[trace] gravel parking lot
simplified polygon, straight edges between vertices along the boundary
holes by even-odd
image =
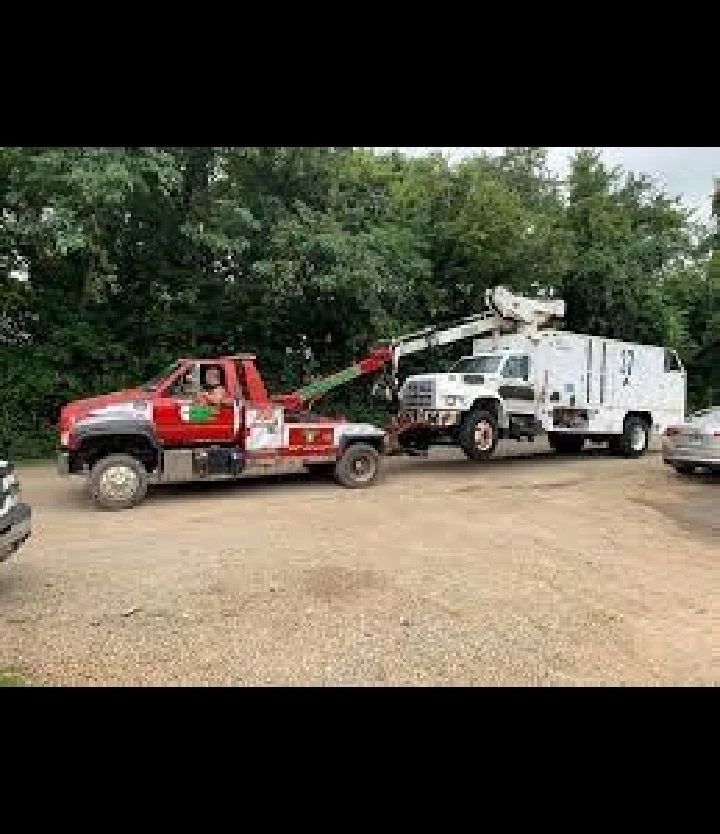
[[[556,458],[542,444],[524,445],[485,465],[472,464],[454,452],[438,453],[429,460],[389,460],[384,482],[374,489],[353,492],[304,474],[243,482],[157,489],[141,507],[125,513],[102,513],[91,507],[81,486],[60,480],[51,466],[28,466],[19,470],[25,496],[34,510],[34,536],[0,571],[0,670],[13,670],[31,682],[51,684],[306,684],[429,684],[718,684],[717,606],[720,556],[720,481],[707,478],[683,479],[663,465],[657,453],[632,462],[596,451],[571,459]]]

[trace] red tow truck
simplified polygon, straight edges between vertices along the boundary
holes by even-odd
[[[379,369],[388,356],[382,350],[365,361],[287,395],[270,397],[251,353],[208,359],[181,359],[156,378],[136,388],[69,403],[60,412],[60,449],[57,468],[62,476],[81,475],[87,479],[90,495],[98,507],[109,510],[127,509],[141,503],[150,484],[235,479],[246,473],[273,473],[289,461],[299,462],[312,471],[333,473],[340,484],[349,488],[364,488],[376,483],[388,439],[387,432],[373,425],[353,423],[341,418],[321,417],[306,407],[328,390],[361,375]],[[217,406],[202,400],[206,376],[211,369],[218,373],[228,398]]]

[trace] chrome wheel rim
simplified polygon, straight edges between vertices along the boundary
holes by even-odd
[[[120,502],[128,500],[133,496],[137,489],[139,482],[138,476],[131,467],[124,466],[111,466],[102,473],[99,486],[103,496],[114,502]]]
[[[638,452],[643,450],[646,444],[646,432],[643,426],[635,425],[631,432],[631,446],[632,450]]]
[[[474,430],[474,439],[477,450],[486,451],[492,447],[493,439],[493,431],[492,426],[488,423],[483,421],[477,424]]]
[[[363,455],[354,459],[351,464],[351,469],[353,473],[353,477],[356,482],[365,482],[370,480],[374,474],[374,463],[369,455]]]

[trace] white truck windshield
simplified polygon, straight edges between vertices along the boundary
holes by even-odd
[[[496,355],[481,355],[474,357],[466,357],[458,361],[450,368],[449,372],[453,373],[480,374],[497,374],[504,357]]]

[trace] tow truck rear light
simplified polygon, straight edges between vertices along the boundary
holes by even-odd
[[[680,434],[681,432],[680,428],[671,426],[666,429],[665,434],[667,436],[676,436]]]

